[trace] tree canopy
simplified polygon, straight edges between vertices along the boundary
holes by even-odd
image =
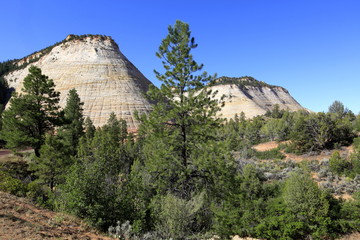
[[[34,66],[29,68],[29,74],[24,78],[22,93],[18,94],[14,93],[10,101],[10,106],[3,114],[3,128],[1,132],[1,136],[7,143],[7,147],[13,149],[30,146],[34,149],[37,156],[40,155],[39,151],[41,146],[44,142],[46,132],[52,131],[59,122],[59,107],[58,105],[60,93],[54,90],[54,82],[45,75],[42,74],[41,69]]]

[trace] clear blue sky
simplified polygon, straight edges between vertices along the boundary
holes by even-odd
[[[156,85],[160,85],[153,73],[153,69],[162,70],[161,63],[155,54],[162,39],[166,36],[168,25],[172,25],[178,19],[188,23],[199,46],[193,53],[195,60],[205,65],[204,70],[211,74],[216,73],[220,76],[238,77],[248,75],[268,83],[285,87],[299,103],[313,111],[327,111],[329,105],[337,99],[356,114],[360,112],[360,0],[224,0],[220,1],[206,0],[179,1],[163,0],[104,0],[100,1],[64,0],[60,1],[38,0],[3,0],[1,6],[1,14],[0,61],[22,57],[62,40],[69,34],[100,34],[112,36],[119,45],[122,52],[149,79]]]

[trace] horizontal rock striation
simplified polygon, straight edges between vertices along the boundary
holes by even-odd
[[[28,73],[28,68],[33,65],[41,68],[43,73],[53,79],[56,86],[56,90],[61,93],[60,104],[63,108],[66,103],[67,94],[70,89],[75,88],[84,104],[84,115],[91,118],[95,126],[101,126],[105,124],[111,112],[114,112],[117,116],[126,120],[130,130],[135,130],[139,124],[134,115],[135,111],[147,114],[151,109],[151,104],[144,96],[151,82],[147,79],[142,74],[120,51],[117,44],[109,37],[91,35],[82,37],[69,35],[66,40],[54,46],[51,50],[44,54],[41,51],[19,61],[17,64],[23,64],[32,59],[39,58],[35,62],[28,64],[25,68],[11,72],[4,77],[8,80],[10,87],[16,88],[16,91],[21,91],[23,80]]]

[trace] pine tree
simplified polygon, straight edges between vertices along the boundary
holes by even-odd
[[[340,118],[344,117],[349,110],[346,108],[342,102],[336,100],[329,106],[328,111],[328,112],[333,114]]]
[[[14,94],[10,101],[10,105],[9,109],[3,112],[3,128],[1,132],[1,138],[7,142],[7,147],[13,149],[30,146],[30,147],[34,148],[36,156],[40,156],[39,150],[44,141],[46,133],[54,129],[54,127],[58,124],[59,108],[58,104],[60,93],[54,90],[54,82],[45,75],[42,74],[40,69],[34,66],[29,68],[29,74],[25,77],[21,94]]]
[[[84,122],[83,111],[82,107],[84,103],[80,99],[75,89],[71,89],[68,94],[67,103],[64,109],[64,123],[62,127],[58,131],[59,136],[63,139],[68,155],[72,156],[76,155],[77,149],[79,142],[80,138],[84,135]]]
[[[156,55],[162,60],[165,72],[161,73],[155,70],[156,76],[162,83],[160,89],[153,87],[148,93],[149,97],[157,103],[149,117],[143,116],[140,134],[144,140],[144,159],[146,171],[150,173],[151,177],[150,183],[159,191],[163,193],[168,191],[186,199],[190,199],[192,192],[211,187],[214,183],[217,167],[223,166],[230,159],[228,154],[221,155],[223,145],[217,141],[216,130],[223,120],[215,116],[220,109],[222,103],[214,98],[216,93],[207,88],[214,82],[214,76],[208,76],[206,72],[194,75],[203,69],[203,65],[196,62],[190,52],[198,46],[190,35],[189,25],[180,21],[176,21],[175,25],[168,28],[169,34],[162,42]]]
[[[2,122],[1,115],[4,109],[4,107],[8,99],[7,98],[8,93],[9,89],[7,82],[3,77],[0,77],[0,131],[2,128]]]
[[[150,209],[161,209],[159,198],[170,195],[182,202],[191,202],[194,196],[202,193],[206,196],[201,203],[200,210],[186,220],[190,222],[188,234],[209,230],[212,223],[210,204],[217,199],[221,199],[224,193],[223,189],[228,189],[234,175],[233,160],[227,146],[227,142],[220,141],[217,132],[223,120],[217,116],[223,101],[215,98],[216,93],[209,88],[214,82],[214,76],[208,76],[207,72],[202,72],[203,65],[196,62],[190,52],[198,46],[190,32],[189,25],[177,20],[174,26],[169,26],[167,36],[162,42],[156,55],[163,61],[164,72],[155,71],[156,76],[162,83],[160,89],[153,87],[146,93],[156,104],[150,114],[140,116],[141,124],[138,134],[138,141],[141,145],[139,156],[133,165],[131,178],[135,185],[141,183],[141,191],[135,192],[133,198],[145,206],[149,200],[153,204]],[[149,221],[154,223],[164,221],[161,214],[153,213],[154,219]],[[162,236],[167,237],[178,238],[171,234]],[[142,207],[137,211],[142,212],[147,211]],[[154,226],[160,233],[162,230]]]
[[[41,147],[40,152],[40,156],[30,163],[30,168],[39,179],[38,179],[41,184],[47,184],[52,191],[56,185],[63,182],[64,178],[64,174],[71,164],[71,158],[64,153],[65,146],[58,136],[47,134],[45,138],[45,143]]]
[[[94,127],[93,123],[89,117],[88,116],[85,120],[85,132],[83,136],[81,137],[79,141],[79,145],[77,151],[78,156],[81,157],[89,156],[91,153],[91,144],[95,134],[96,130],[95,125]]]
[[[77,160],[71,167],[69,172],[66,177],[66,183],[61,187],[62,191],[61,201],[65,210],[70,212],[80,217],[87,218],[92,224],[105,229],[115,222],[124,220],[124,217],[128,217],[127,208],[122,202],[126,197],[127,175],[133,160],[128,158],[122,139],[122,133],[127,130],[121,128],[124,120],[118,120],[113,112],[109,118],[106,125],[101,128],[97,128],[95,132],[91,133],[94,129],[90,120],[86,120],[86,131],[89,136],[82,136],[79,147],[79,152]]]
[[[83,135],[87,138],[85,139],[89,139],[89,140],[93,138],[95,133],[96,128],[95,127],[93,124],[93,123],[89,117],[88,116],[85,120],[85,135]]]

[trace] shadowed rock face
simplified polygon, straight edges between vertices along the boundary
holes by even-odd
[[[28,73],[28,68],[33,65],[41,68],[43,73],[53,79],[56,86],[56,90],[61,93],[60,104],[63,108],[66,104],[67,93],[70,89],[75,88],[84,104],[84,115],[91,118],[95,126],[101,126],[105,124],[111,112],[114,112],[118,117],[126,120],[130,131],[137,128],[139,124],[134,116],[134,112],[147,113],[151,110],[151,104],[143,95],[148,89],[151,82],[143,76],[141,72],[121,53],[117,45],[110,37],[90,36],[71,40],[69,35],[66,40],[54,47],[50,52],[43,55],[35,63],[29,64],[26,68],[12,72],[5,76],[9,83],[10,87],[14,87],[20,93],[23,80]],[[32,58],[30,57],[20,60],[18,64]]]

